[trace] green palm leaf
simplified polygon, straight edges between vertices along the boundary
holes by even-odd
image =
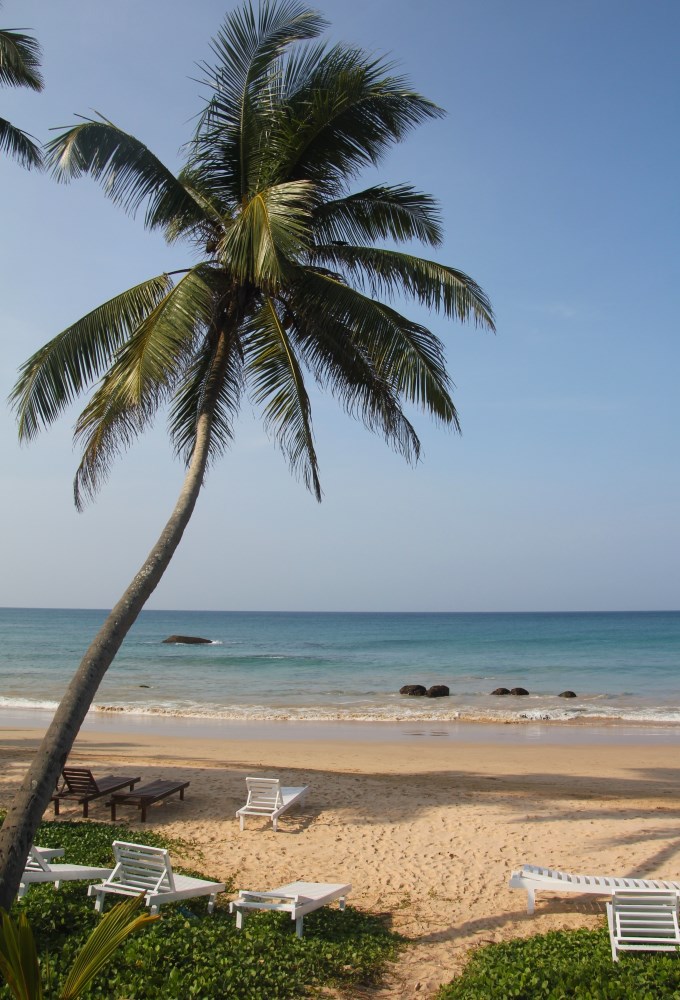
[[[11,993],[15,1000],[42,1000],[43,995],[38,957],[33,936],[25,914],[21,913],[15,923],[4,910],[0,910],[0,971]]]
[[[93,310],[50,341],[24,363],[10,399],[17,414],[20,440],[30,440],[45,426],[53,422],[67,406],[103,372],[130,335],[155,308],[173,285],[168,275],[160,275],[130,289]]]
[[[206,83],[213,91],[213,96],[199,120],[195,137],[196,157],[216,163],[225,180],[229,178],[232,197],[238,198],[252,190],[254,179],[250,157],[258,149],[254,140],[259,119],[258,108],[262,96],[257,94],[263,79],[268,76],[280,53],[294,42],[316,37],[326,25],[325,18],[295,0],[287,0],[277,4],[264,1],[255,12],[250,3],[230,13],[212,45],[217,61],[215,66],[203,65]]]
[[[250,283],[265,288],[276,287],[283,279],[288,264],[301,256],[311,243],[310,224],[317,193],[314,186],[305,180],[277,185],[259,192],[249,199],[236,222],[226,232],[218,248],[220,258],[239,282]]]
[[[135,916],[135,912],[139,909],[143,902],[143,895],[121,902],[111,909],[100,921],[77,956],[60,994],[59,1000],[74,1000],[110,960],[113,954],[125,938],[137,929],[158,920],[159,916],[143,913]]]
[[[255,402],[264,406],[264,422],[288,458],[293,472],[301,474],[306,486],[315,493],[317,500],[321,500],[321,489],[318,474],[318,464],[312,430],[310,402],[304,382],[303,374],[281,319],[271,298],[266,298],[260,311],[253,319],[244,340],[244,348],[247,377],[252,387]]]
[[[467,275],[451,267],[404,253],[370,247],[332,244],[315,248],[315,255],[319,260],[338,268],[362,287],[368,286],[372,296],[387,296],[392,298],[406,293],[431,310],[442,312],[448,317],[464,321],[473,318],[475,323],[494,330],[493,314],[488,298],[478,284]]]
[[[430,196],[417,191],[408,184],[389,186],[375,186],[339,199],[327,201],[319,205],[314,214],[314,233],[319,244],[335,242],[362,243],[383,239],[390,239],[400,242],[416,240],[433,245],[441,244],[442,236],[439,210],[436,201]]]
[[[177,455],[188,465],[196,443],[196,432],[198,418],[203,408],[210,377],[213,370],[215,351],[210,349],[207,340],[204,348],[198,352],[194,361],[184,374],[174,395],[169,422],[170,435]],[[230,341],[225,367],[212,406],[212,429],[209,458],[211,462],[223,454],[233,439],[233,429],[243,393],[243,357],[238,339],[234,337]]]
[[[420,442],[414,428],[403,412],[398,394],[388,380],[377,372],[370,356],[351,338],[346,327],[328,314],[324,314],[323,331],[318,331],[313,321],[308,326],[302,314],[297,313],[293,322],[296,346],[321,387],[329,390],[351,417],[361,420],[368,430],[382,435],[385,441],[409,462],[416,463],[420,453]]]
[[[66,181],[88,174],[100,182],[108,197],[132,216],[144,202],[148,200],[146,223],[148,227],[165,226],[177,214],[190,215],[199,220],[202,214],[200,207],[177,179],[145,145],[101,116],[100,120],[85,119],[84,123],[63,131],[46,145],[46,161],[57,180]]]
[[[442,116],[442,110],[412,90],[405,77],[386,75],[390,68],[383,60],[369,58],[361,50],[343,46],[334,46],[324,56],[305,87],[288,102],[286,113],[278,117],[269,140],[273,155],[278,155],[282,174],[311,178],[330,191],[339,193],[346,181],[366,167],[376,165],[394,143],[401,141],[411,129],[427,120]]]
[[[26,133],[6,120],[0,117],[0,153],[5,152],[17,159],[22,166],[29,169],[33,167],[41,168],[43,162],[40,148],[34,140]]]
[[[76,423],[75,439],[83,445],[83,456],[75,477],[74,494],[78,509],[82,508],[85,498],[92,497],[108,473],[114,457],[129,445],[149,425],[162,402],[167,398],[191,360],[197,339],[208,327],[212,319],[213,299],[211,281],[213,276],[209,267],[198,265],[182,278],[142,321],[119,352],[102,382]]]
[[[377,375],[388,384],[397,397],[419,406],[433,417],[458,429],[458,419],[450,394],[450,386],[442,342],[428,329],[407,319],[395,310],[366,296],[328,276],[306,269],[296,286],[292,309],[304,319],[306,328],[314,330],[317,338],[323,338],[315,319],[323,309],[324,325],[331,319],[369,359]],[[300,349],[314,362],[317,347],[314,339],[309,337],[300,343]]]
[[[39,70],[41,54],[41,48],[39,44],[33,37],[18,31],[9,29],[0,29],[0,85],[9,86],[22,86],[38,91],[43,89],[43,80]]]

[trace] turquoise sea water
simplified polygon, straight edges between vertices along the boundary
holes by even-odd
[[[363,720],[367,721],[604,719],[626,721],[680,723],[680,612],[559,614],[248,613],[145,611],[131,631],[99,691],[95,703],[97,712],[242,720]],[[84,610],[0,609],[0,709],[28,712],[53,709],[106,612]],[[406,698],[397,692],[406,683],[447,684],[452,692],[448,699]],[[161,641],[173,633],[209,637],[210,646],[166,645]],[[489,693],[499,686],[527,688],[529,697],[494,697]],[[576,691],[576,700],[557,697],[564,689]]]

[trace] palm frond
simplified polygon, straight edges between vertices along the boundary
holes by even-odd
[[[459,430],[458,417],[450,394],[451,383],[447,372],[443,346],[439,338],[422,325],[412,322],[393,309],[326,275],[316,273],[311,269],[305,269],[296,284],[294,296],[294,314],[303,318],[305,329],[323,338],[323,325],[332,320],[368,358],[375,371],[398,397],[420,407],[438,420]],[[301,348],[314,366],[317,347],[314,337],[309,337]]]
[[[145,223],[150,228],[167,225],[176,214],[200,217],[201,208],[174,175],[142,142],[102,117],[98,120],[87,119],[81,124],[65,130],[46,145],[46,163],[58,181],[66,181],[88,174],[100,182],[107,196],[132,216],[146,200],[148,202]]]
[[[277,185],[257,193],[247,203],[232,227],[227,230],[217,252],[224,263],[239,281],[267,288],[274,287],[282,280],[288,263],[297,259],[308,249],[311,240],[310,225],[316,194],[315,186],[305,180]]]
[[[392,67],[382,60],[369,58],[359,49],[338,45],[328,50],[304,88],[289,100],[285,115],[280,115],[269,140],[272,153],[279,157],[281,176],[307,177],[323,184],[329,192],[336,190],[366,167],[377,164],[391,146],[405,138],[410,130],[428,120],[442,116],[443,111],[434,104],[415,92],[404,77],[388,75]]]
[[[252,188],[252,168],[249,161],[256,148],[252,141],[258,134],[256,107],[261,97],[257,92],[264,78],[271,74],[271,68],[285,48],[295,42],[315,38],[328,23],[318,12],[311,10],[296,0],[283,0],[277,3],[265,0],[255,13],[250,2],[230,13],[211,45],[218,62],[214,67],[203,63],[204,82],[214,92],[198,122],[195,137],[195,153],[199,160],[206,154],[214,161],[215,157],[227,169],[235,198],[244,195]]]
[[[387,443],[410,463],[416,463],[420,453],[420,443],[414,428],[403,412],[397,391],[387,378],[377,370],[370,356],[351,336],[351,331],[329,314],[324,314],[321,323],[318,316],[308,315],[305,310],[293,314],[294,303],[287,299],[284,308],[290,322],[292,339],[321,388],[329,390],[351,417],[361,420],[365,427],[373,433],[381,434]]]
[[[165,274],[153,278],[124,292],[98,307],[56,336],[26,361],[20,370],[20,375],[9,399],[17,414],[20,440],[30,440],[44,427],[52,423],[68,405],[104,371],[127,338],[160,303],[172,287],[172,280]]]
[[[22,32],[10,29],[0,29],[0,86],[22,86],[38,91],[43,90],[44,82],[39,70],[42,51],[40,45],[35,38]]]
[[[198,351],[192,364],[183,375],[174,395],[169,420],[169,430],[176,454],[188,464],[194,449],[198,417],[202,410],[209,378],[211,374],[215,350],[207,350],[207,340],[204,349]],[[228,358],[221,375],[211,408],[212,428],[209,461],[213,462],[225,452],[233,440],[234,422],[238,412],[243,392],[243,359],[238,339],[234,337],[230,341]]]
[[[263,407],[265,425],[288,458],[292,471],[301,475],[306,486],[320,502],[322,496],[312,429],[311,408],[302,372],[287,334],[271,298],[266,298],[261,309],[252,320],[243,339],[244,347],[246,381],[252,386],[254,402]]]
[[[494,319],[490,303],[486,295],[473,279],[457,269],[405,253],[377,248],[335,244],[315,247],[315,259],[332,266],[368,288],[372,297],[409,295],[431,310],[442,312],[448,317],[464,321],[472,317],[475,323],[494,330]]]
[[[390,185],[379,185],[337,199],[325,201],[319,205],[314,214],[314,232],[318,243],[343,242],[359,244],[384,239],[391,239],[398,242],[415,240],[432,245],[439,245],[442,240],[440,213],[435,199],[406,184]]]
[[[136,914],[143,902],[143,895],[116,904],[99,922],[76,957],[60,995],[60,1000],[74,1000],[110,960],[113,954],[123,940],[140,927],[150,924],[158,920],[159,916],[146,913]]]
[[[36,141],[26,133],[5,119],[0,118],[0,153],[5,152],[17,160],[20,165],[30,170],[32,167],[41,168],[43,164],[42,152]]]
[[[199,264],[170,290],[127,340],[76,423],[75,441],[83,446],[83,455],[74,480],[74,494],[78,510],[83,508],[86,498],[92,498],[108,474],[114,458],[150,425],[159,407],[171,393],[191,359],[197,338],[212,320],[213,294],[210,268]]]
[[[40,975],[40,968],[34,939],[25,913],[20,913],[16,922],[3,910],[0,910],[0,973],[15,1000],[42,1000],[43,993]]]

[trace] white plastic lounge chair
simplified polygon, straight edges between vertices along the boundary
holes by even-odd
[[[613,961],[618,961],[618,952],[623,950],[638,951],[674,951],[680,947],[680,929],[678,923],[678,896],[676,892],[653,891],[617,892],[606,905]]]
[[[143,893],[145,905],[149,906],[152,914],[157,914],[160,906],[166,903],[205,895],[209,895],[208,912],[213,913],[216,895],[225,891],[225,884],[176,874],[172,870],[168,850],[114,840],[113,849],[116,865],[105,881],[98,885],[90,885],[88,895],[96,897],[95,911],[102,912],[105,895],[109,893],[126,896],[137,896]]]
[[[247,777],[246,782],[248,795],[246,805],[237,810],[236,815],[240,820],[240,830],[243,831],[246,815],[263,816],[272,819],[273,829],[277,831],[278,818],[287,810],[293,806],[302,804],[310,786],[282,787],[278,779],[270,778],[259,778]]]
[[[542,891],[564,892],[583,894],[598,894],[611,895],[620,891],[640,891],[659,890],[680,892],[680,882],[625,877],[576,874],[530,865],[523,865],[520,870],[512,872],[509,884],[510,888],[524,889],[527,893],[527,914],[533,914],[535,907],[535,892]]]
[[[291,913],[291,918],[295,923],[297,937],[303,937],[303,919],[305,915],[337,899],[341,910],[345,909],[345,900],[351,889],[351,884],[332,884],[297,881],[272,890],[263,892],[240,891],[238,898],[229,903],[230,912],[236,911],[236,927],[241,930],[246,910],[272,910]]]
[[[18,897],[25,896],[31,884],[52,882],[58,890],[61,881],[70,881],[105,878],[111,874],[111,868],[95,867],[64,863],[52,864],[51,858],[65,854],[63,849],[45,849],[31,846],[24,871],[22,875],[18,892]]]

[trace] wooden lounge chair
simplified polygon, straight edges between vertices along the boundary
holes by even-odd
[[[190,781],[182,782],[159,779],[137,787],[130,791],[120,791],[113,793],[107,803],[111,810],[111,820],[116,821],[116,808],[120,805],[136,805],[141,811],[141,822],[146,822],[146,813],[148,806],[173,794],[179,793],[180,799],[184,800],[184,791],[189,785]]]
[[[145,905],[149,906],[152,914],[157,914],[160,906],[167,903],[205,895],[209,895],[208,912],[213,913],[216,895],[225,891],[225,884],[176,874],[172,870],[168,850],[114,840],[113,849],[116,865],[105,881],[98,885],[91,885],[88,889],[88,895],[96,897],[95,910],[101,913],[106,894],[129,896],[144,895]]]
[[[680,929],[678,923],[678,893],[652,890],[650,891],[616,892],[607,904],[607,914],[613,961],[618,961],[620,951],[676,951],[680,946]]]
[[[52,797],[55,815],[59,814],[60,800],[68,798],[76,798],[79,804],[83,805],[83,817],[87,819],[89,802],[110,793],[125,787],[131,790],[142,777],[107,775],[99,779],[95,779],[91,771],[86,767],[65,766],[62,771],[62,782],[58,786]]]
[[[18,893],[18,897],[24,896],[32,884],[52,882],[58,889],[62,881],[91,880],[105,878],[111,875],[112,868],[94,867],[64,863],[51,864],[52,857],[64,855],[64,849],[43,849],[32,845],[29,853],[24,871],[21,877]]]
[[[237,811],[236,815],[240,820],[240,830],[244,829],[245,817],[249,815],[262,816],[272,819],[273,829],[277,831],[278,819],[285,811],[295,805],[302,805],[310,786],[282,787],[278,779],[270,778],[259,778],[247,777],[246,782],[248,795],[246,804]]]
[[[659,890],[680,892],[680,882],[662,880],[609,876],[600,876],[568,873],[563,871],[531,865],[523,865],[521,869],[513,872],[509,884],[510,888],[524,889],[527,893],[527,914],[533,914],[535,907],[535,892],[540,891],[548,891],[568,893],[612,895],[620,891],[640,891]]]
[[[345,909],[345,900],[352,888],[351,884],[332,884],[297,881],[272,890],[263,892],[240,891],[238,898],[229,903],[230,912],[236,911],[236,927],[241,930],[246,910],[273,910],[281,912],[289,912],[295,923],[297,937],[303,937],[303,919],[305,915],[337,899],[341,910]]]

